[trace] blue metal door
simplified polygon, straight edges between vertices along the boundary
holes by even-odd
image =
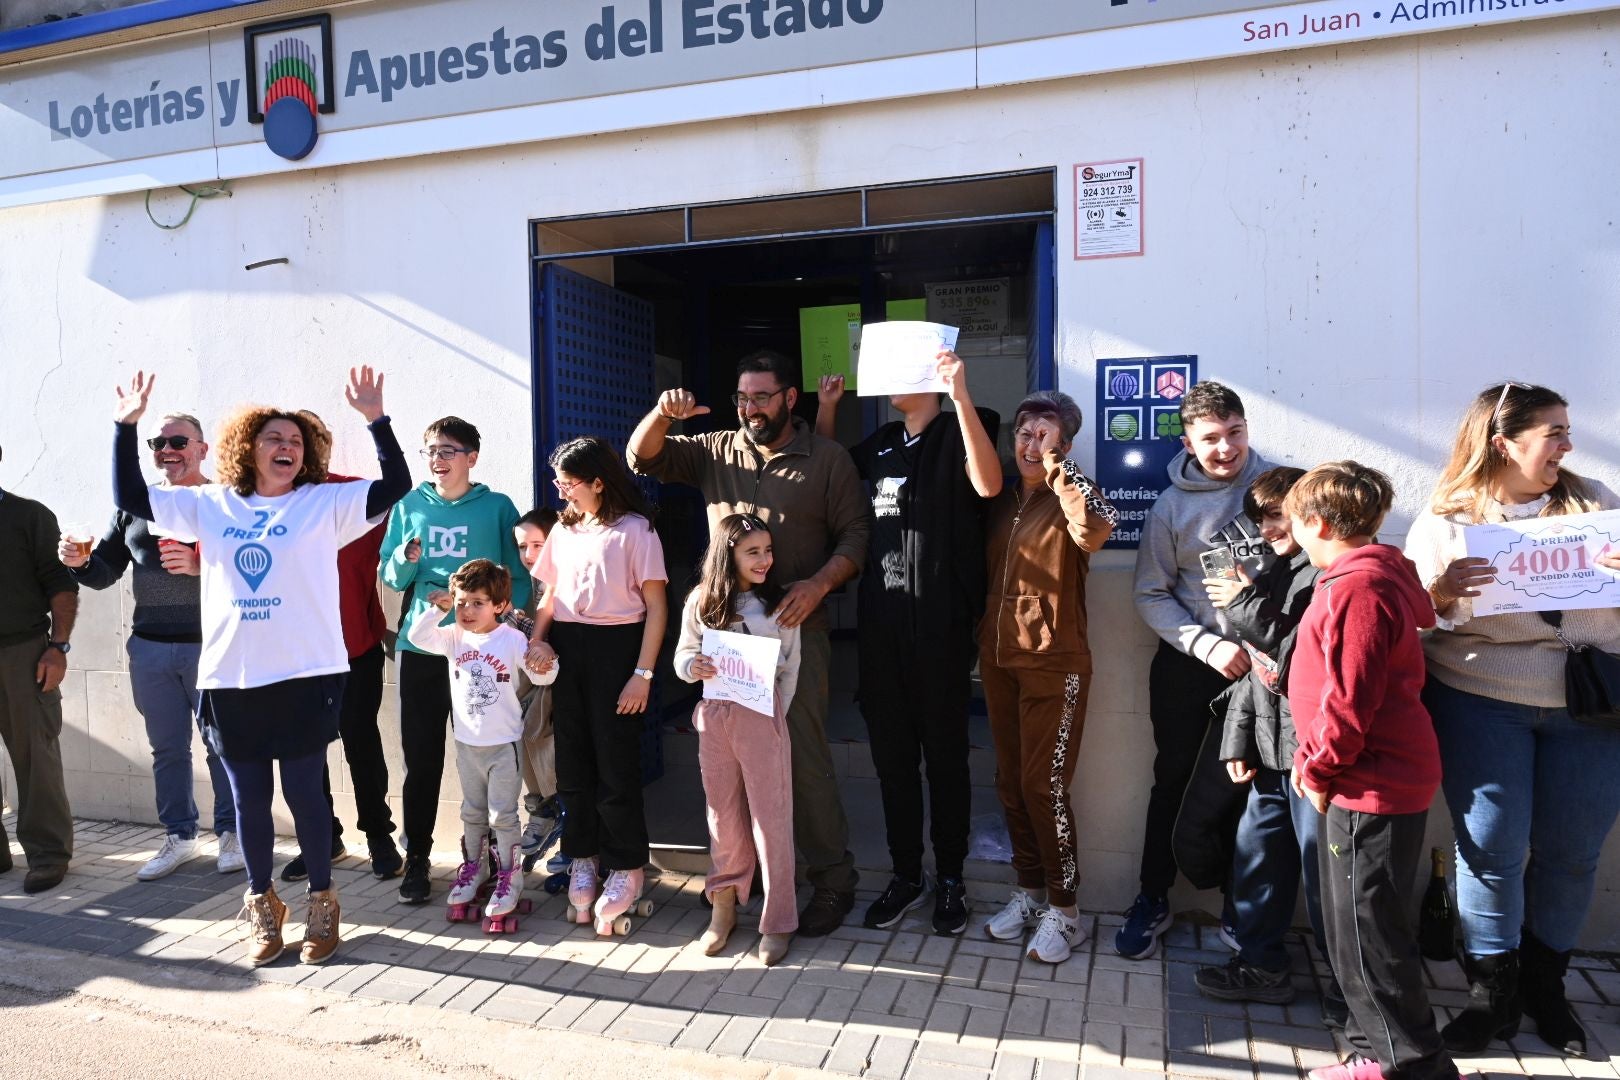
[[[655,401],[654,307],[651,303],[559,265],[542,264],[535,299],[535,385],[538,389],[535,405],[535,504],[559,504],[546,460],[553,448],[566,440],[588,435],[600,436],[622,452],[635,425]],[[643,780],[645,784],[663,775],[659,686],[654,686],[644,729],[642,751]],[[648,495],[654,496],[657,485],[647,480]]]
[[[1055,318],[1054,227],[1050,220],[1040,220],[1036,225],[1029,269],[1027,336],[1027,386],[1030,391],[1057,389],[1055,366]]]

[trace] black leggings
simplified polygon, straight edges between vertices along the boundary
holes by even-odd
[[[329,807],[321,786],[326,756],[324,748],[306,756],[280,760],[282,796],[292,814],[296,834],[309,874],[308,887],[312,892],[330,889],[332,840]],[[271,808],[275,789],[273,770],[275,763],[272,759],[242,759],[222,758],[237,806],[237,827],[251,891],[262,895],[271,886],[275,832]]]
[[[562,850],[570,858],[598,856],[600,867],[609,870],[641,869],[648,861],[648,837],[643,805],[641,747],[646,714],[618,715],[617,700],[637,666],[645,624],[601,626],[558,621],[553,623],[548,640],[558,655],[559,673],[553,687],[553,720],[559,800],[565,812]]]

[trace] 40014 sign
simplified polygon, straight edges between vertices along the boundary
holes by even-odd
[[[1473,603],[1474,616],[1504,613],[1620,607],[1620,571],[1608,568],[1600,560],[1620,552],[1620,510],[1539,518],[1507,523],[1472,526],[1464,530],[1467,555],[1490,560],[1497,579],[1483,587]]]

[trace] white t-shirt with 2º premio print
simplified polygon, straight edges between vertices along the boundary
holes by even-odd
[[[386,515],[366,519],[370,480],[345,483],[307,484],[281,497],[243,496],[218,483],[191,487],[148,487],[154,525],[170,533],[199,540],[203,644],[196,683],[200,689],[252,688],[287,680],[349,671],[349,661],[342,634],[337,567],[337,549],[363,536]]]

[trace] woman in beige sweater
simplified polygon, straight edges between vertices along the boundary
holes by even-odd
[[[1412,526],[1406,548],[1435,604],[1439,625],[1426,641],[1429,678],[1424,697],[1439,737],[1444,773],[1443,786],[1457,837],[1457,887],[1470,987],[1469,1006],[1442,1031],[1448,1049],[1469,1054],[1517,1032],[1522,1012],[1535,1019],[1541,1039],[1565,1053],[1585,1055],[1587,1037],[1564,997],[1563,976],[1594,893],[1599,852],[1620,811],[1620,732],[1578,722],[1564,708],[1565,650],[1552,625],[1537,613],[1473,614],[1472,599],[1493,575],[1487,560],[1466,557],[1463,530],[1470,525],[1620,508],[1620,498],[1601,484],[1572,474],[1560,464],[1573,447],[1566,400],[1548,388],[1509,382],[1486,388],[1469,405],[1429,511]],[[1620,608],[1562,612],[1562,632],[1571,641],[1620,654]],[[1620,554],[1598,560],[1609,569],[1620,570]]]

